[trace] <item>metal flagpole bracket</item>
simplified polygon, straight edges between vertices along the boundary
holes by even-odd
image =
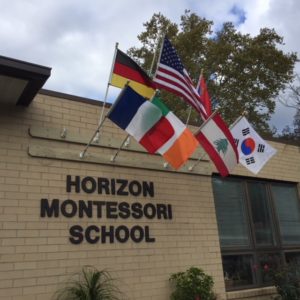
[[[188,167],[189,172],[190,171],[193,171],[194,169],[200,162],[203,158],[204,158],[205,154],[204,152],[197,160],[194,164]]]
[[[125,146],[127,149],[130,144],[130,136],[128,136],[124,144],[124,148]]]
[[[95,136],[93,139],[93,143],[99,143],[100,137],[100,132],[98,129]]]
[[[64,127],[61,132],[60,135],[61,138],[66,138],[67,133],[67,129]]]
[[[248,115],[248,111],[246,110],[244,110],[241,115],[245,117],[249,116]]]
[[[190,166],[188,169],[189,171],[193,171],[194,167],[194,165]]]

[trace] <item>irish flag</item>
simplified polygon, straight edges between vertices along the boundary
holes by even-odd
[[[108,114],[108,118],[131,135],[151,154],[157,153],[161,154],[170,165],[176,169],[179,169],[193,153],[198,145],[198,142],[190,131],[158,98],[154,98],[151,102],[147,100],[142,96],[135,92],[130,86],[126,86],[121,93]]]

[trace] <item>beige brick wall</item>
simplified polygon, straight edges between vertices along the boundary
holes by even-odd
[[[59,129],[67,128],[68,132],[72,132],[85,137],[90,137],[97,126],[101,107],[62,99],[39,94],[28,108],[12,107],[0,107],[0,264],[0,299],[11,300],[23,299],[38,300],[48,300],[68,277],[85,265],[93,265],[100,269],[107,269],[118,280],[119,286],[129,300],[158,300],[169,299],[170,289],[168,279],[172,273],[184,270],[191,266],[199,266],[214,278],[216,291],[220,299],[244,299],[243,293],[237,294],[225,293],[221,259],[210,176],[167,172],[160,170],[148,170],[74,161],[33,157],[28,154],[28,146],[33,145],[41,145],[49,149],[58,148],[80,152],[85,146],[80,144],[36,138],[29,135],[28,130],[31,126]],[[90,200],[163,203],[172,205],[173,220],[126,219],[86,218],[73,217],[69,219],[62,216],[58,218],[40,218],[40,202],[41,198],[55,199]],[[66,175],[117,178],[154,182],[155,198],[107,195],[66,192]],[[99,226],[104,225],[149,226],[151,234],[156,239],[155,243],[134,243],[130,241],[123,244],[116,242],[112,244],[88,244],[86,241],[79,245],[74,245],[69,242],[69,227],[78,224],[85,228],[92,224]],[[275,143],[271,143],[278,151],[278,155],[265,167],[260,176],[266,178],[272,178],[300,182],[300,155],[298,147]],[[124,139],[125,134],[114,125],[107,121],[103,131],[105,137]],[[88,152],[113,153],[110,149],[99,150],[91,147]],[[236,174],[253,176],[239,166]],[[135,159],[136,153],[127,153],[128,159]],[[144,159],[148,159],[147,154],[139,154]],[[250,299],[261,299],[255,295]]]

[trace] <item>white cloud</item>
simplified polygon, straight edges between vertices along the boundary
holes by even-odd
[[[288,52],[295,52],[300,53],[300,41],[298,37],[300,33],[299,25],[300,19],[300,2],[296,0],[257,0],[253,2],[252,10],[250,5],[247,9],[248,15],[246,22],[240,27],[242,32],[247,33],[258,34],[260,28],[266,27],[275,29],[277,33],[283,37],[284,44],[282,47],[283,51]],[[277,102],[275,113],[271,120],[271,124],[276,126],[280,131],[287,125],[292,125],[293,120],[296,110],[291,108],[284,107],[281,103]],[[300,74],[300,66],[298,62],[295,69]]]
[[[176,23],[180,23],[180,17],[187,8],[201,16],[214,21],[215,28],[219,28],[223,22],[228,21],[234,22],[243,33],[257,34],[262,27],[274,27],[278,33],[285,37],[284,51],[300,51],[300,40],[298,39],[300,14],[300,2],[296,0],[206,0],[199,1],[189,0],[182,1],[156,0],[130,0],[126,1],[120,0],[109,1],[99,0],[62,0],[58,1],[48,0],[17,0],[13,1],[2,1],[0,13],[0,55],[7,56],[52,67],[52,74],[45,86],[46,88],[80,96],[98,99],[103,99],[111,67],[115,43],[119,42],[119,48],[125,51],[130,47],[138,44],[137,35],[144,30],[143,23],[149,20],[154,13],[160,12]],[[246,19],[243,24],[239,24],[243,12]],[[284,120],[286,125],[290,120]],[[113,91],[113,98],[117,92]]]

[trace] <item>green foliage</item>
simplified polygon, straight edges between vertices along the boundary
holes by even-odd
[[[262,28],[257,36],[252,37],[248,34],[243,34],[235,29],[233,23],[225,23],[220,31],[213,33],[211,29],[213,22],[187,11],[181,17],[181,21],[179,25],[172,22],[161,14],[154,14],[148,22],[144,23],[145,30],[137,37],[142,44],[140,48],[130,48],[128,54],[141,63],[146,70],[150,70],[154,56],[153,73],[158,59],[157,46],[161,47],[161,34],[166,34],[172,43],[194,82],[198,80],[201,69],[203,69],[210,95],[220,108],[224,118],[230,124],[244,111],[248,111],[248,119],[261,134],[270,132],[268,121],[275,108],[275,99],[287,83],[291,82],[293,75],[293,69],[297,58],[296,53],[285,53],[278,48],[283,44],[283,38],[276,33],[274,29]],[[188,107],[185,102],[164,91],[162,97],[166,103],[182,120],[186,120],[188,113]],[[191,123],[200,124],[200,118],[194,110],[191,117]],[[213,76],[214,80],[208,80]]]
[[[287,266],[282,266],[279,268],[275,270],[270,269],[268,272],[273,281],[279,295],[280,296],[275,299],[286,300],[296,300],[300,299],[300,276],[299,265],[285,265]]]
[[[171,300],[194,300],[198,297],[202,300],[212,300],[216,298],[212,290],[214,283],[212,277],[206,274],[200,268],[192,267],[187,270],[188,271],[183,272],[179,272],[171,275],[170,281],[174,286],[174,290],[171,296]]]
[[[56,300],[116,300],[120,299],[121,293],[114,284],[113,280],[110,276],[108,272],[103,270],[99,271],[95,268],[91,267],[84,267],[80,273],[74,275],[70,281],[65,284],[67,285],[55,293],[54,298]]]

